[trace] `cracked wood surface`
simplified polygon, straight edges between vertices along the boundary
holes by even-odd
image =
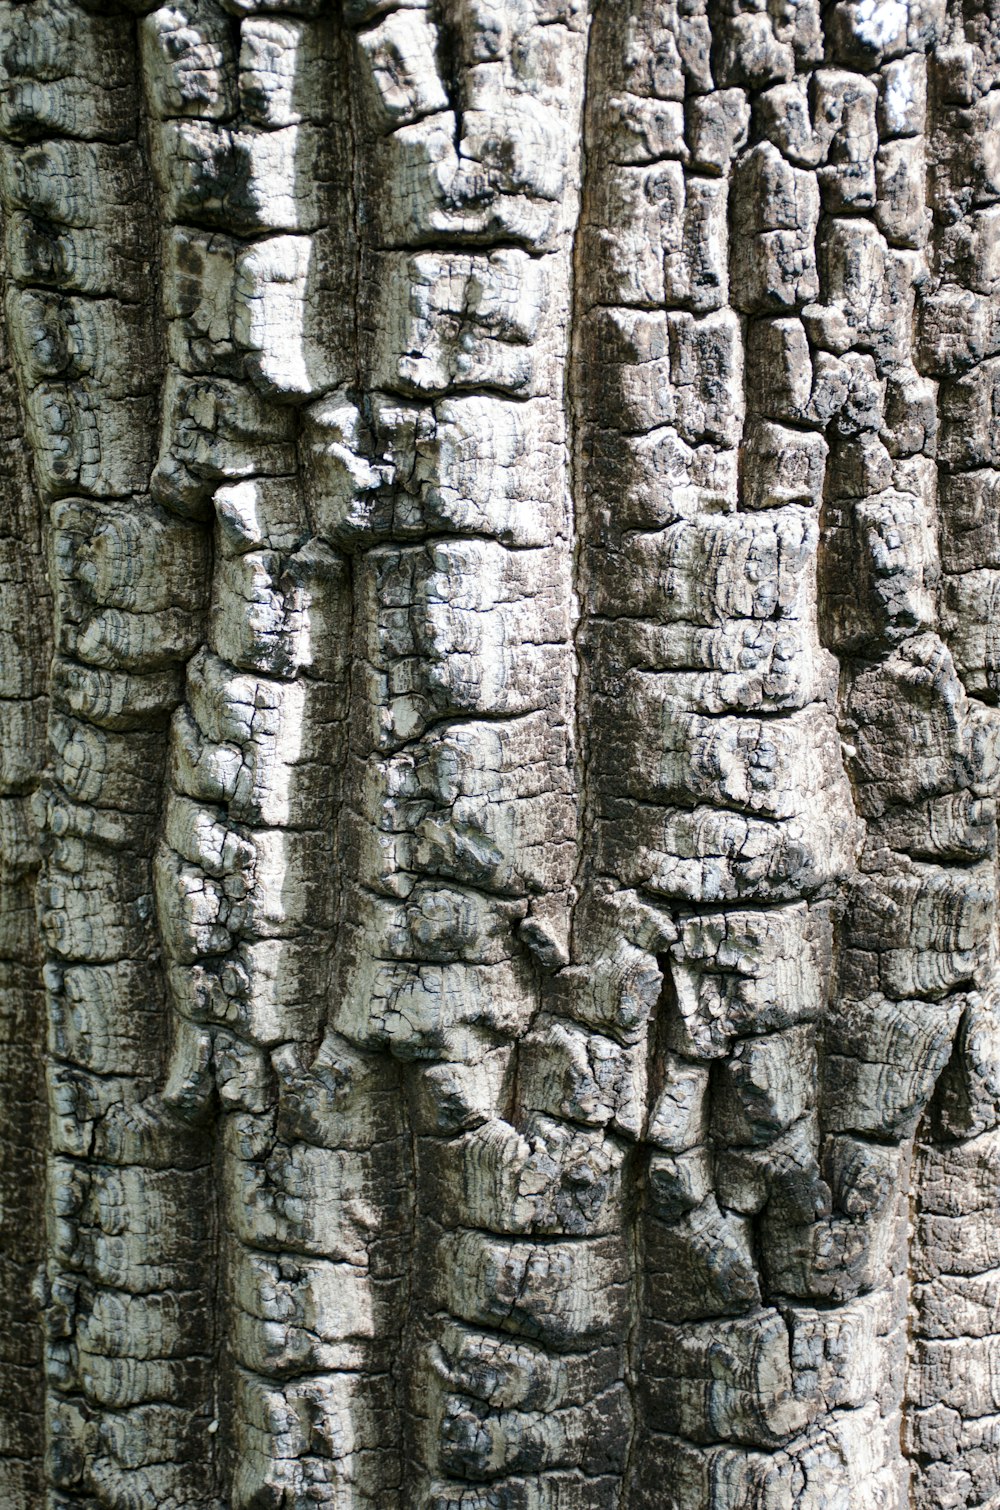
[[[7,511],[0,535],[0,1354],[4,1377],[0,1502],[31,1510],[987,1510],[1000,1503],[1000,1076],[996,802],[1000,785],[1000,9],[985,0],[299,0],[0,0],[0,471]]]

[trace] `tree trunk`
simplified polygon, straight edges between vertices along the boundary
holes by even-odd
[[[35,0],[0,4],[0,196],[3,242],[0,798],[0,1033],[3,1037],[0,1504],[66,1510],[986,1510],[1000,1505],[1000,1127],[996,799],[1000,782],[1000,7],[990,0],[590,0],[174,0],[160,9]]]

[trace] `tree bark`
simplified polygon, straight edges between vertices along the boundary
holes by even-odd
[[[168,5],[0,2],[0,206],[2,210],[0,637],[0,1363],[0,1503],[57,1510],[994,1510],[1000,1503],[1000,1110],[996,804],[1000,779],[1000,8],[970,0],[340,0],[176,0]]]

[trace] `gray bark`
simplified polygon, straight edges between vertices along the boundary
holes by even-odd
[[[996,809],[1000,772],[1000,9],[986,0],[340,0],[179,0],[166,4],[0,3],[0,212],[2,224],[0,631],[0,1362],[0,1503],[70,1510],[995,1510],[1000,1503],[1000,1094]]]

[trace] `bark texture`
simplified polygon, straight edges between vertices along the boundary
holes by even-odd
[[[0,206],[3,234],[0,456],[0,1140],[0,1503],[16,1510],[995,1510],[1000,1503],[1000,1101],[996,812],[1000,762],[1000,7],[988,0],[172,0],[169,4],[0,3]]]

